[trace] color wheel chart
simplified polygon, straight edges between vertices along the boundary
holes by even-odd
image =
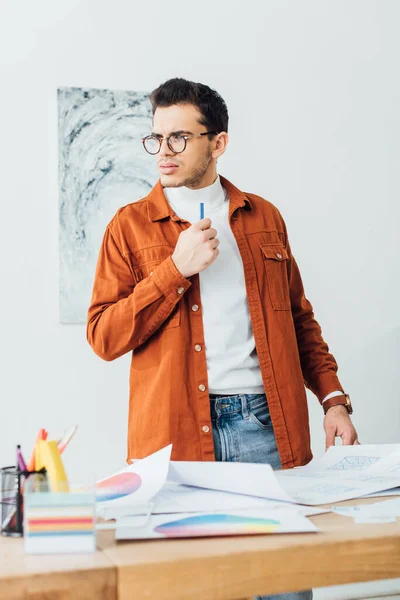
[[[131,472],[122,472],[97,483],[96,486],[96,502],[103,502],[118,499],[136,492],[142,486],[142,479],[137,473]]]
[[[244,535],[273,533],[278,531],[281,525],[280,520],[267,519],[236,515],[232,514],[204,514],[185,518],[161,524],[155,527],[154,531],[167,537],[195,537],[219,535]]]

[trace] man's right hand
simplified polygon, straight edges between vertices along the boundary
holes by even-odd
[[[172,255],[172,259],[175,265],[182,275],[187,278],[204,270],[214,262],[219,253],[218,247],[219,241],[216,237],[217,233],[215,229],[211,228],[211,220],[208,218],[204,218],[180,233],[176,247]]]

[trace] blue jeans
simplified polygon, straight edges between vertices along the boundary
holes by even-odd
[[[222,396],[210,399],[213,436],[215,449],[215,457],[217,461],[268,463],[275,469],[279,469],[281,464],[265,394],[242,394],[233,396]],[[257,596],[255,600],[312,600],[312,590],[268,596]],[[288,576],[290,576],[290,568],[288,568]]]

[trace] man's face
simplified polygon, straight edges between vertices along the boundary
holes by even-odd
[[[183,186],[196,187],[200,184],[211,164],[214,141],[209,141],[208,135],[196,138],[187,139],[185,151],[175,154],[167,145],[166,140],[162,140],[162,145],[159,153],[155,155],[160,176],[162,187],[178,187]],[[186,134],[195,134],[207,131],[204,125],[200,125],[198,121],[201,115],[198,109],[193,104],[175,105],[167,107],[160,107],[156,109],[153,119],[153,133],[165,138],[173,133]]]

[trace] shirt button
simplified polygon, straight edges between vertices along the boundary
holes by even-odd
[[[194,347],[195,351],[200,352],[202,348],[201,345],[197,344]]]
[[[277,255],[278,259],[282,259],[282,255],[279,253],[277,253]]]
[[[177,290],[178,294],[183,294],[185,290],[184,291],[184,287],[179,287]]]
[[[206,426],[206,425],[202,427],[202,431],[205,433],[208,433],[210,430],[209,426]]]
[[[196,304],[194,304],[191,309],[193,310],[191,311],[197,312],[199,310],[199,306]]]
[[[203,392],[206,390],[206,386],[204,384],[200,384],[199,386],[199,390]]]

